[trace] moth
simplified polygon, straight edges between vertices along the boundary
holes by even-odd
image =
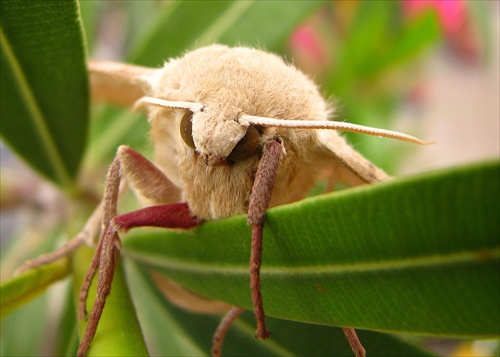
[[[97,297],[77,355],[85,357],[91,344],[112,283],[114,269],[120,246],[119,234],[135,227],[148,226],[189,229],[207,221],[245,213],[252,228],[250,267],[250,289],[257,327],[255,337],[265,339],[270,335],[265,322],[264,304],[260,286],[260,269],[266,208],[303,199],[319,177],[328,180],[331,186],[341,182],[354,186],[386,180],[389,176],[353,149],[336,131],[347,131],[396,139],[421,144],[427,143],[406,134],[329,120],[335,106],[323,99],[317,86],[302,72],[276,55],[252,48],[212,45],[186,53],[183,57],[167,61],[161,69],[155,69],[119,63],[94,61],[89,63],[94,98],[147,110],[155,154],[153,163],[129,147],[120,146],[108,173],[103,200],[81,232],[63,248],[35,261],[28,262],[24,269],[52,260],[85,243],[92,244],[98,235],[95,253],[80,294],[79,318],[87,318],[85,306],[89,287],[98,269]],[[117,216],[117,201],[125,182],[138,193],[146,207],[140,210]],[[225,316],[215,334],[212,350],[214,356],[220,355],[225,332],[243,309],[235,306]],[[343,329],[356,357],[366,353],[353,328]]]

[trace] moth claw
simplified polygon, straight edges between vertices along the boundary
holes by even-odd
[[[264,340],[270,337],[271,334],[269,330],[267,329],[263,330],[265,331],[259,331],[261,330],[257,329],[255,334],[255,338],[259,339],[263,339]]]

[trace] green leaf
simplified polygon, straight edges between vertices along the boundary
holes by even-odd
[[[439,38],[440,32],[438,18],[433,11],[426,12],[417,18],[394,26],[393,19],[401,16],[401,9],[397,3],[377,2],[365,2],[360,4],[359,10],[353,23],[349,37],[345,42],[345,50],[342,54],[341,60],[343,65],[349,67],[354,66],[353,71],[361,77],[368,78],[379,75],[384,71],[394,69],[397,65],[414,58],[417,54],[421,54],[423,49],[436,42]]]
[[[25,304],[43,292],[53,283],[65,277],[69,272],[67,259],[62,259],[50,264],[34,269],[28,271],[3,283],[0,287],[0,313],[3,318],[18,307]]]
[[[133,295],[138,309],[146,336],[150,337],[149,345],[153,355],[169,355],[182,356],[205,355],[210,351],[212,336],[220,320],[220,316],[191,313],[171,305],[158,290],[148,273],[132,264],[127,268],[127,276],[134,287]],[[255,339],[255,318],[251,312],[247,311],[237,319],[229,331],[223,346],[223,356],[325,356],[330,355],[352,357],[352,351],[345,338],[341,329],[327,326],[306,324],[291,321],[269,318],[267,322],[274,333],[270,339],[265,341]],[[356,331],[370,356],[432,356],[430,354],[387,334],[365,331]]]
[[[262,268],[262,289],[267,314],[274,317],[320,324],[432,335],[487,338],[499,335],[500,317],[491,311],[498,311],[500,298],[499,259],[499,162],[451,169],[338,192],[275,208],[268,211],[264,236],[264,254]],[[247,308],[251,307],[248,270],[250,230],[243,216],[205,223],[193,231],[140,230],[124,239],[124,252],[127,256],[163,272],[169,277],[201,295]]]
[[[379,70],[387,69],[413,58],[418,54],[422,54],[422,50],[437,42],[440,37],[440,30],[437,15],[433,12],[426,12],[421,16],[420,16],[406,26],[398,37],[397,41],[387,54],[385,58],[381,58],[379,66]]]
[[[240,12],[238,17],[232,18],[232,27],[228,26],[226,31],[221,33],[220,37],[215,36],[211,38],[204,33],[204,38],[208,39],[207,43],[211,43],[214,41],[234,46],[244,44],[242,45],[253,46],[274,52],[283,52],[286,42],[293,31],[301,21],[305,20],[313,11],[326,2],[317,1],[294,1],[292,6],[289,2],[273,1],[253,1],[252,6],[248,5],[244,12]],[[235,4],[246,3],[239,1],[234,1]]]
[[[1,133],[4,140],[25,160],[34,168],[48,178],[66,189],[71,189],[78,169],[86,138],[88,115],[88,87],[81,24],[79,20],[77,1],[43,2],[28,2],[20,0],[6,0],[0,2],[1,27],[0,31],[1,59],[1,100],[0,115],[2,119]]]
[[[131,298],[122,267],[121,261],[118,261],[115,272],[111,292],[106,301],[106,305],[100,320],[96,333],[89,350],[88,356],[146,356],[148,353]],[[78,305],[80,291],[84,278],[89,267],[91,258],[93,254],[93,250],[87,247],[82,247],[76,251],[73,257],[72,264],[74,283],[74,294],[77,307]],[[91,287],[87,301],[87,310],[90,315],[96,294],[97,276],[96,276]],[[82,339],[86,328],[86,322],[79,320],[78,325],[80,339]]]

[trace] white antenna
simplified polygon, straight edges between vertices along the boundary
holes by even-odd
[[[146,96],[139,99],[134,105],[134,110],[136,110],[142,106],[148,104],[164,107],[172,108],[187,109],[193,112],[197,112],[202,110],[203,106],[202,104],[194,102],[172,101],[151,97]]]
[[[374,136],[385,137],[405,141],[422,145],[434,144],[431,142],[426,142],[412,136],[399,132],[375,128],[354,124],[342,122],[330,121],[300,120],[286,120],[248,115],[242,115],[239,119],[239,123],[243,125],[255,125],[273,127],[293,128],[302,129],[324,129],[337,130],[364,134]]]

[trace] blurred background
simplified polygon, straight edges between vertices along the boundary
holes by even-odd
[[[254,46],[280,54],[314,79],[326,97],[336,100],[338,110],[334,119],[406,132],[436,144],[420,147],[385,139],[348,134],[350,142],[368,158],[394,175],[407,175],[490,159],[498,159],[500,148],[499,2],[474,0],[316,1],[267,1],[257,5],[251,1],[184,2],[166,1],[87,1],[80,3],[89,56],[93,58],[122,61],[159,68],[166,59],[182,55],[185,51],[213,42]],[[29,169],[1,143],[1,208],[2,278],[7,277],[27,257],[35,255],[61,239],[60,231],[52,227],[62,226],[71,214],[60,192]],[[93,108],[88,144],[80,172],[80,183],[89,193],[90,201],[97,201],[101,191],[106,169],[119,144],[127,144],[147,154],[150,150],[147,140],[148,125],[144,117],[125,109],[95,104]],[[495,347],[489,342],[463,344],[427,341],[427,345],[444,354],[456,356],[489,355]],[[51,300],[57,301],[52,291]]]

